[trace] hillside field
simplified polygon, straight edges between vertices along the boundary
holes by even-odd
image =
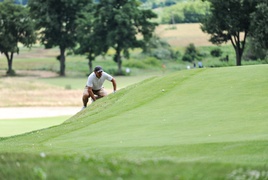
[[[162,76],[156,76],[123,88],[116,93],[97,101],[84,110],[78,113],[60,125],[16,136],[0,139],[0,179],[194,179],[268,179],[268,121],[268,80],[267,75],[268,65],[255,65],[251,66],[219,68],[208,68],[187,70],[176,72]]]
[[[155,33],[162,39],[166,41],[173,47],[185,47],[192,43],[196,46],[213,46],[213,45],[209,40],[209,35],[203,32],[200,28],[201,24],[197,23],[194,23],[190,24],[185,24],[165,25],[161,25],[157,27]]]

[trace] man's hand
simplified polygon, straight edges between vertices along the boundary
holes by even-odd
[[[88,91],[90,98],[91,96],[92,102],[96,101],[96,98],[93,92],[91,87],[88,87]]]

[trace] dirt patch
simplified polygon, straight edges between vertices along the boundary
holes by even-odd
[[[47,73],[47,74],[27,76],[28,77],[5,77],[0,78],[0,107],[33,107],[37,106],[44,107],[69,107],[67,106],[76,107],[82,107],[82,100],[83,88],[79,89],[70,89],[63,87],[48,84],[40,82],[38,80],[40,76],[45,77],[49,76],[53,76],[53,74]],[[112,93],[112,89],[106,89],[107,93]]]
[[[73,90],[38,82],[35,77],[7,77],[5,78],[0,78],[0,107],[7,107],[30,106],[82,106],[82,99],[81,101],[83,90]],[[46,76],[53,74],[51,74],[41,75]]]
[[[25,106],[33,106],[31,107],[38,106],[82,106],[82,91],[77,90],[47,89],[43,89],[42,87],[42,90],[25,90],[17,91],[16,93],[16,90],[10,91],[0,91],[1,95],[0,100],[0,107],[4,107]]]

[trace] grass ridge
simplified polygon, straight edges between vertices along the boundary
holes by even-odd
[[[7,177],[12,173],[7,167],[15,168],[16,162],[23,163],[22,167],[30,170],[28,175],[34,176],[33,166],[37,163],[33,158],[40,157],[42,164],[36,168],[42,172],[49,174],[53,178],[58,177],[59,172],[54,171],[60,165],[73,174],[60,173],[61,177],[77,179],[82,178],[78,173],[85,174],[89,177],[97,177],[101,179],[121,178],[146,179],[241,179],[258,179],[253,172],[258,174],[259,179],[268,179],[267,163],[268,159],[268,125],[266,120],[268,116],[268,80],[267,75],[268,65],[261,66],[253,66],[187,70],[152,78],[125,88],[94,103],[87,109],[78,113],[70,119],[61,125],[15,137],[0,139],[0,177]],[[76,168],[72,170],[70,163],[74,164]],[[43,152],[47,157],[41,157]],[[95,170],[88,172],[88,168]],[[17,172],[21,174],[20,168]]]

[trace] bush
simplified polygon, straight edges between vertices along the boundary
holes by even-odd
[[[250,38],[247,44],[247,46],[244,53],[243,58],[243,59],[247,61],[254,60],[260,60],[258,59],[264,60],[268,55],[268,50],[260,46],[258,42],[255,42],[257,41]]]
[[[125,67],[134,68],[145,69],[147,65],[146,64],[141,61],[143,60],[128,60],[123,62]]]
[[[184,61],[192,62],[196,60],[201,60],[200,55],[198,51],[193,43],[189,44],[186,48],[186,49],[182,59]]]
[[[222,54],[223,53],[221,49],[220,48],[216,48],[212,50],[211,50],[210,54],[214,57],[220,57]]]
[[[182,58],[183,61],[192,62],[193,60],[192,56],[189,54],[184,54]]]
[[[158,49],[154,49],[152,53],[152,56],[157,58],[160,59],[170,59],[171,55],[171,53],[169,49],[159,48]]]
[[[110,68],[105,70],[108,74],[115,75],[117,74],[117,69],[115,68]]]
[[[155,58],[163,60],[168,59],[176,59],[177,57],[176,58],[177,53],[173,51],[170,45],[165,41],[156,36],[153,36],[144,48],[142,53],[149,56],[155,57]]]
[[[124,67],[134,68],[145,69],[151,67],[160,67],[161,65],[161,61],[153,57],[147,57],[146,59],[142,60],[129,60],[122,62],[124,63]]]
[[[160,67],[161,66],[161,62],[157,59],[152,57],[149,57],[145,59],[144,62],[145,64],[156,67]]]

